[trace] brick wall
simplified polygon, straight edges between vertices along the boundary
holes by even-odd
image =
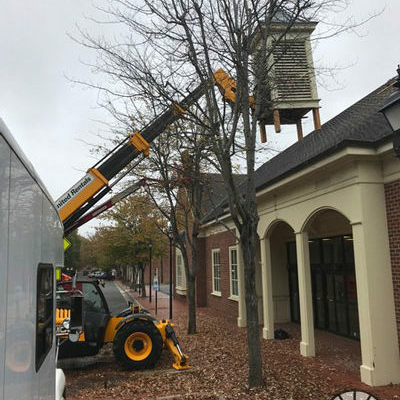
[[[393,182],[385,185],[385,190],[386,206],[389,240],[393,283],[396,317],[398,334],[400,345],[400,180]]]
[[[205,238],[204,250],[204,261],[206,268],[206,286],[207,306],[216,312],[229,318],[236,322],[238,315],[238,302],[233,300],[229,299],[230,293],[230,282],[229,259],[229,246],[235,246],[235,238],[230,232],[226,231]],[[221,297],[212,294],[212,249],[220,249],[221,276]]]
[[[229,299],[230,295],[230,282],[229,259],[229,247],[235,245],[235,239],[231,233],[227,232],[223,232],[212,236],[198,239],[198,269],[196,281],[196,301],[197,307],[209,307],[217,314],[222,315],[236,322],[238,315],[238,302],[234,300]],[[221,296],[216,296],[211,294],[212,290],[212,261],[211,259],[212,249],[220,249],[221,275]],[[187,300],[185,296],[174,294],[174,297],[185,303]],[[175,256],[173,262],[174,283],[175,285]]]
[[[196,291],[197,307],[207,307],[207,278],[206,261],[205,246],[206,242],[205,238],[198,238],[198,269],[196,283]]]
[[[205,242],[205,238],[198,238],[198,269],[196,279],[196,307],[206,307],[207,303],[206,292],[206,273],[204,248]],[[173,257],[173,282],[176,286],[176,259],[177,258]],[[174,293],[174,297],[185,303],[187,299],[185,295]],[[187,249],[188,253],[189,263],[191,262],[191,250],[189,244],[187,244]]]
[[[152,257],[152,279],[153,279],[157,268],[158,269],[159,279],[159,284],[168,284],[169,282],[170,261],[169,256],[169,246],[164,252],[162,256]],[[149,284],[149,280],[150,276],[149,271],[149,265],[148,260],[144,265],[144,279],[146,284]],[[172,259],[173,283],[174,281],[174,267],[175,263],[174,254],[174,247],[173,250],[172,255]]]

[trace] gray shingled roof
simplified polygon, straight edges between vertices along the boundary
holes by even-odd
[[[392,129],[380,111],[385,101],[394,93],[393,83],[396,80],[392,79],[323,125],[320,130],[312,132],[301,141],[294,144],[258,168],[255,174],[256,191],[258,191],[322,158],[351,144],[364,147],[374,147],[383,140],[392,136]],[[208,222],[221,215],[227,203],[225,198],[216,210],[205,217],[202,222]]]
[[[209,214],[226,198],[227,194],[225,190],[222,174],[212,173],[203,173],[202,176],[202,180],[204,184],[202,206],[202,215],[206,216]],[[234,180],[236,185],[240,185],[241,181],[245,178],[245,175],[234,174]]]

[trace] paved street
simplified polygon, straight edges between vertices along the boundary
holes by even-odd
[[[160,319],[169,317],[169,295],[165,291],[167,285],[162,286],[163,291],[158,292],[157,313],[155,311],[155,292],[152,290],[152,303],[149,302],[148,297],[144,298],[140,297],[139,294],[120,282],[110,281],[106,281],[105,286],[101,288],[105,296],[110,309],[111,314],[115,315],[127,307],[127,301],[135,299],[145,308],[158,318]],[[179,314],[186,313],[186,305],[175,299],[173,301],[173,316]],[[149,286],[146,284],[146,293],[149,294]]]

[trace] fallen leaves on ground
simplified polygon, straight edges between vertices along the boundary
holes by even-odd
[[[97,358],[109,360],[83,369],[66,371],[69,400],[89,399],[154,400],[231,400],[240,399],[303,400],[307,399],[328,400],[344,389],[360,389],[374,394],[381,400],[389,400],[400,399],[400,386],[389,386],[377,388],[371,388],[360,383],[358,371],[359,360],[344,348],[336,347],[328,338],[318,343],[317,351],[326,355],[314,358],[304,358],[299,353],[299,335],[297,327],[291,334],[291,339],[270,341],[262,340],[264,387],[250,390],[247,386],[247,345],[246,330],[237,328],[231,321],[215,316],[207,309],[199,309],[198,314],[196,335],[186,334],[187,316],[180,316],[175,319],[175,328],[183,351],[190,356],[191,369],[179,372],[172,369],[172,356],[165,350],[155,368],[147,371],[124,371],[115,363],[111,361],[111,345],[105,345]]]

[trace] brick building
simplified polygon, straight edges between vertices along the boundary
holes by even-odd
[[[257,201],[260,220],[258,230],[260,240],[257,279],[258,308],[264,339],[271,340],[274,336],[274,324],[294,322],[301,325],[300,353],[306,357],[315,356],[315,329],[325,330],[360,341],[361,355],[360,377],[363,382],[373,386],[400,382],[399,338],[400,334],[400,161],[396,158],[393,146],[393,130],[379,110],[393,93],[395,80],[391,80],[374,91],[322,126],[263,165],[256,171]],[[204,219],[200,237],[202,249],[198,280],[198,305],[209,307],[237,321],[239,326],[246,327],[241,250],[228,226],[234,231],[226,201],[222,200]],[[176,292],[182,297],[186,294],[181,270]],[[177,250],[174,268],[178,271],[181,267]],[[225,228],[218,222],[223,220]]]

